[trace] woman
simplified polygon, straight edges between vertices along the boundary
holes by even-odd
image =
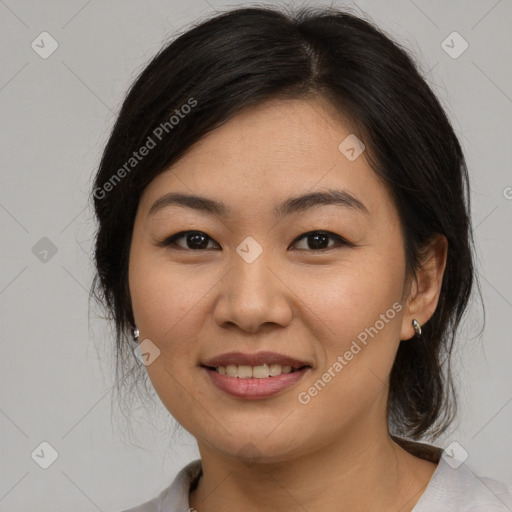
[[[464,464],[465,448],[454,442],[446,451],[416,440],[436,437],[449,426],[455,412],[448,358],[474,283],[468,180],[462,149],[440,104],[406,53],[369,22],[333,9],[309,9],[289,13],[267,8],[244,8],[221,14],[194,27],[163,49],[142,72],[129,91],[103,155],[93,192],[98,222],[95,257],[98,274],[93,290],[111,312],[117,329],[118,361],[126,363],[135,339],[136,367],[147,373],[158,396],[175,419],[197,439],[201,459],[188,464],[158,497],[130,511],[318,510],[355,511],[512,510],[512,489],[497,481],[478,477]]]

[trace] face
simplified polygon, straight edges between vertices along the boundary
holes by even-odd
[[[386,190],[365,159],[364,152],[354,160],[350,140],[339,146],[353,132],[348,122],[327,113],[333,109],[320,100],[276,100],[246,110],[196,143],[173,167],[157,176],[143,192],[136,217],[130,254],[129,285],[139,338],[156,355],[146,367],[154,388],[169,412],[198,440],[198,444],[221,455],[241,457],[249,453],[273,462],[302,455],[387,428],[386,417],[387,379],[401,338],[413,336],[412,327],[404,327],[405,261],[398,214]],[[171,193],[199,196],[215,202],[215,207],[198,201],[171,201]],[[241,372],[238,378],[204,367],[231,364],[226,372]],[[289,373],[284,356],[294,359],[297,370]],[[273,352],[260,359],[240,358],[265,352]],[[278,360],[282,362],[281,375],[264,377],[272,370],[279,374]],[[309,200],[289,200],[314,193]],[[239,353],[230,358],[222,356],[227,353]]]

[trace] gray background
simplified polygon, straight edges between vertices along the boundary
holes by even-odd
[[[113,376],[110,331],[93,310],[88,322],[88,291],[92,277],[91,252],[94,223],[88,200],[91,179],[126,89],[163,42],[197,18],[231,6],[248,5],[243,2],[228,4],[209,0],[179,1],[26,1],[0,0],[0,40],[1,176],[0,199],[1,246],[0,293],[2,348],[0,420],[2,459],[0,482],[0,511],[40,510],[117,511],[155,496],[186,462],[199,456],[193,439],[187,434],[170,438],[169,427],[172,423],[162,406],[155,408],[155,428],[144,412],[135,415],[138,425],[128,439],[118,412],[111,417]],[[471,173],[473,218],[477,244],[478,267],[486,306],[486,327],[481,337],[477,337],[483,318],[480,303],[474,303],[461,331],[462,340],[455,355],[462,412],[452,430],[437,443],[444,447],[456,440],[469,454],[468,462],[475,472],[512,483],[512,408],[510,319],[512,314],[512,274],[509,262],[512,251],[511,97],[512,1],[370,0],[344,4],[365,12],[386,31],[416,54],[426,77],[446,107],[464,147]],[[44,60],[30,45],[45,30],[59,43],[56,51]],[[455,30],[470,44],[457,59],[449,55],[441,43]],[[46,440],[59,454],[48,470],[40,467],[31,456],[35,449],[42,461],[51,452],[38,446]],[[452,52],[461,50],[461,39],[447,39]]]

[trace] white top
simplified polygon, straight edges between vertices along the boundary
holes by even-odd
[[[493,479],[477,476],[465,463],[458,466],[449,459],[445,451],[426,489],[414,508],[412,512],[512,512],[512,486],[508,486]],[[127,509],[121,512],[189,512],[190,508],[188,497],[191,484],[196,484],[202,472],[201,460],[197,459],[191,462],[181,469],[171,484],[156,497],[134,508]]]

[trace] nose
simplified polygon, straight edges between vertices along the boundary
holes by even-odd
[[[291,302],[293,294],[286,285],[286,279],[284,275],[280,275],[277,265],[267,258],[263,257],[264,252],[254,261],[249,263],[235,253],[232,267],[217,288],[219,295],[215,304],[214,317],[216,323],[222,327],[236,326],[243,331],[254,333],[266,328],[279,326],[284,327],[291,322],[293,314]]]

